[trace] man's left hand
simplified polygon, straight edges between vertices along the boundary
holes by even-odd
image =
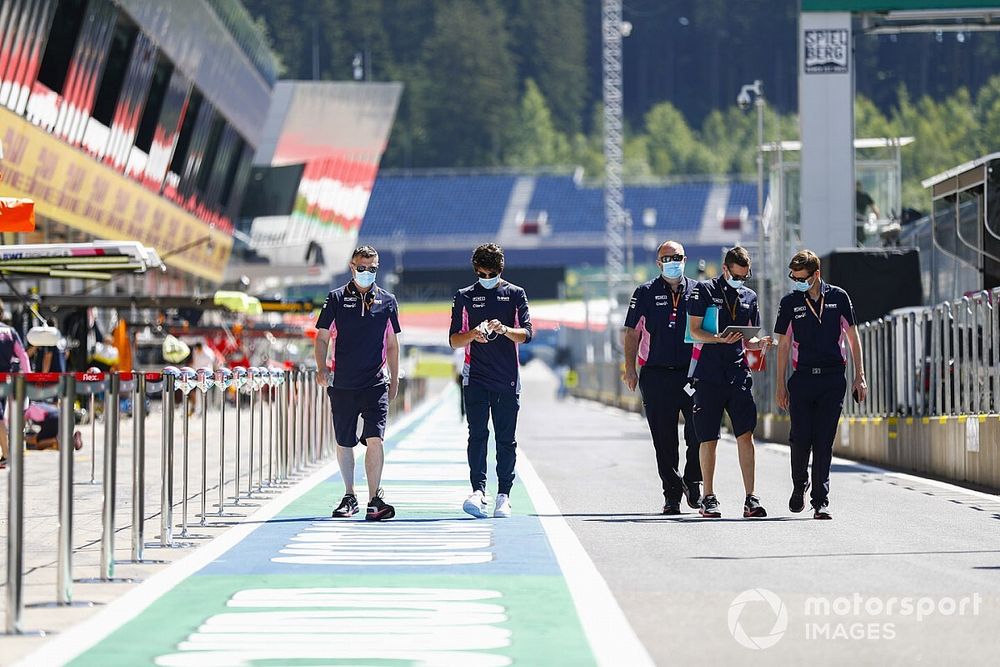
[[[388,395],[389,401],[393,401],[396,397],[398,392],[398,387],[399,383],[397,379],[393,378],[389,384],[388,391]]]
[[[506,335],[507,327],[497,319],[493,319],[488,322],[487,326],[489,330],[494,332],[500,335]]]
[[[868,393],[868,388],[864,374],[855,376],[853,384],[853,392],[856,392],[858,397],[858,401],[862,402],[866,400]]]

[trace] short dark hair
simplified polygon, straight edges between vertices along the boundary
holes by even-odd
[[[820,270],[821,262],[818,256],[810,250],[806,249],[800,251],[794,255],[789,264],[789,268],[793,271],[808,270],[811,274]]]
[[[496,244],[492,243],[479,245],[474,251],[472,257],[472,262],[473,266],[489,270],[502,271],[504,267],[504,254],[502,248]]]
[[[351,258],[353,260],[359,257],[366,258],[378,258],[378,252],[372,246],[364,245],[356,248],[353,252]]]
[[[751,262],[749,253],[744,247],[736,246],[727,251],[724,261],[725,266],[729,267],[735,264],[744,267],[749,267]]]

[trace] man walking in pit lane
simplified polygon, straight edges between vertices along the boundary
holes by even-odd
[[[384,460],[383,440],[387,419],[389,402],[395,398],[399,383],[398,307],[395,297],[374,283],[378,267],[378,252],[370,246],[361,246],[354,251],[350,264],[352,279],[348,284],[329,293],[318,319],[315,358],[318,370],[317,381],[329,394],[337,446],[337,458],[345,488],[345,495],[332,515],[335,519],[351,517],[359,511],[354,485],[355,458],[353,449],[359,442],[366,445],[365,468],[369,494],[366,519],[373,522],[395,517],[395,508],[385,502],[380,484]],[[328,364],[328,352],[331,338],[333,342],[332,361]],[[360,439],[357,431],[359,418],[364,422]]]
[[[739,333],[721,334],[730,326],[759,326],[760,318],[756,293],[743,285],[751,274],[751,259],[745,248],[737,246],[726,252],[722,276],[699,284],[689,303],[690,331],[696,343],[693,350],[694,416],[695,426],[700,442],[700,458],[705,487],[700,514],[707,518],[721,518],[720,504],[714,492],[714,476],[718,441],[720,437],[723,411],[728,413],[737,442],[739,462],[746,494],[743,512],[745,518],[766,517],[766,512],[755,492],[755,458],[753,434],[757,421],[757,408],[751,392],[752,379],[744,354],[745,349],[759,350],[770,344],[770,337],[745,339]],[[717,333],[703,330],[703,324],[710,307],[718,313]]]
[[[822,280],[820,259],[812,251],[802,250],[793,257],[789,265],[793,291],[781,299],[774,331],[779,337],[778,349],[776,402],[779,408],[787,410],[790,416],[791,469],[793,489],[789,502],[790,511],[797,513],[805,508],[805,493],[810,487],[808,464],[812,454],[812,489],[810,502],[816,519],[831,519],[828,500],[833,446],[847,388],[845,339],[850,346],[855,371],[851,393],[859,403],[868,397],[863,356],[851,299],[844,290]],[[789,352],[792,358],[793,372],[785,385]]]
[[[658,248],[656,262],[660,275],[635,289],[626,315],[624,335],[625,370],[623,380],[630,390],[640,389],[645,414],[651,434],[665,502],[662,511],[663,515],[679,515],[681,495],[686,495],[690,508],[700,508],[701,471],[699,457],[699,443],[694,426],[691,395],[687,391],[692,345],[684,341],[688,301],[698,283],[684,276],[685,258],[683,245],[675,241],[667,241]],[[679,473],[678,434],[678,414],[683,414],[686,454],[683,479]],[[637,358],[640,369],[636,370]]]
[[[504,268],[504,253],[498,245],[489,243],[476,248],[472,257],[473,269],[478,278],[477,282],[457,292],[453,301],[449,340],[452,348],[465,348],[465,363],[462,371],[466,416],[469,431],[468,456],[472,493],[462,506],[465,512],[477,518],[486,518],[488,502],[486,497],[488,426],[491,416],[495,434],[498,489],[493,517],[504,518],[511,516],[510,495],[513,483],[516,458],[515,432],[519,407],[520,384],[517,345],[531,340],[532,330],[525,290],[500,278]]]

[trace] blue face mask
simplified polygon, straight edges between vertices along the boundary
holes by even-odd
[[[662,274],[665,278],[672,279],[677,279],[683,276],[685,263],[683,262],[668,261],[668,262],[663,263]]]
[[[810,285],[808,281],[804,282],[792,281],[792,286],[794,291],[801,292],[806,292],[810,289]]]
[[[731,278],[726,278],[726,281],[729,286],[735,289],[738,289],[744,286],[745,280],[738,280]]]
[[[492,278],[479,278],[478,280],[480,285],[487,289],[491,289],[497,286],[501,277],[496,276]]]
[[[354,280],[360,288],[367,288],[374,284],[376,279],[376,274],[371,272],[356,272],[354,276]]]

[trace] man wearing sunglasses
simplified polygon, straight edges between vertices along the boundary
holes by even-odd
[[[675,241],[667,241],[658,248],[656,262],[660,275],[635,289],[624,322],[625,384],[632,391],[639,387],[646,417],[652,438],[665,502],[662,513],[666,515],[679,515],[681,495],[686,495],[689,507],[696,509],[700,507],[701,471],[699,457],[699,445],[694,426],[691,397],[686,391],[692,348],[684,339],[688,301],[698,284],[684,275],[686,257],[683,246]],[[679,472],[678,414],[683,412],[686,455],[683,479]]]
[[[832,519],[828,508],[829,480],[833,446],[847,388],[845,339],[850,346],[855,370],[852,393],[856,401],[866,400],[867,390],[862,352],[851,299],[845,291],[822,280],[820,259],[812,251],[802,250],[789,263],[792,291],[781,299],[774,331],[780,336],[778,347],[776,400],[778,407],[790,413],[791,468],[793,491],[789,501],[789,510],[798,514],[805,508],[805,492],[810,488],[809,459],[812,454],[811,503],[815,519]],[[792,359],[793,372],[786,385],[784,381],[790,351]]]
[[[460,289],[455,295],[452,309],[449,341],[452,349],[465,348],[465,361],[462,372],[465,407],[469,433],[467,450],[472,493],[463,504],[463,511],[477,518],[486,518],[488,503],[486,499],[488,427],[491,416],[495,434],[498,487],[493,517],[504,518],[511,516],[510,495],[514,478],[516,455],[515,433],[519,403],[520,384],[517,345],[531,340],[532,329],[525,290],[500,278],[504,268],[504,254],[498,245],[490,243],[475,248],[471,263],[478,280],[468,287]]]
[[[354,448],[359,442],[366,445],[365,469],[369,493],[366,521],[390,520],[395,514],[394,508],[385,502],[380,485],[384,459],[383,438],[387,420],[389,402],[395,398],[398,388],[399,334],[398,307],[395,297],[375,284],[378,262],[377,250],[369,246],[361,246],[354,251],[350,264],[352,279],[348,284],[329,293],[316,324],[317,334],[314,352],[318,370],[317,381],[329,394],[337,446],[337,459],[346,488],[344,497],[331,516],[335,518],[348,518],[357,513],[359,508],[354,489]],[[331,338],[334,342],[332,360],[327,362]],[[364,422],[360,439],[357,432],[359,418]]]
[[[744,339],[740,333],[733,333],[728,336],[703,330],[703,322],[709,308],[713,306],[718,309],[718,332],[724,332],[728,326],[759,326],[760,318],[756,293],[743,285],[751,277],[751,260],[746,248],[737,246],[726,252],[722,275],[712,280],[701,282],[689,301],[689,313],[691,336],[696,342],[692,353],[694,386],[693,413],[696,431],[700,442],[700,458],[705,487],[700,514],[707,518],[721,518],[720,504],[714,492],[714,478],[717,445],[720,436],[723,412],[728,413],[737,442],[739,462],[746,494],[743,515],[747,518],[766,517],[766,512],[755,492],[755,458],[753,434],[757,421],[757,408],[751,392],[752,378],[744,354],[745,349],[758,350],[770,344],[770,337]]]

